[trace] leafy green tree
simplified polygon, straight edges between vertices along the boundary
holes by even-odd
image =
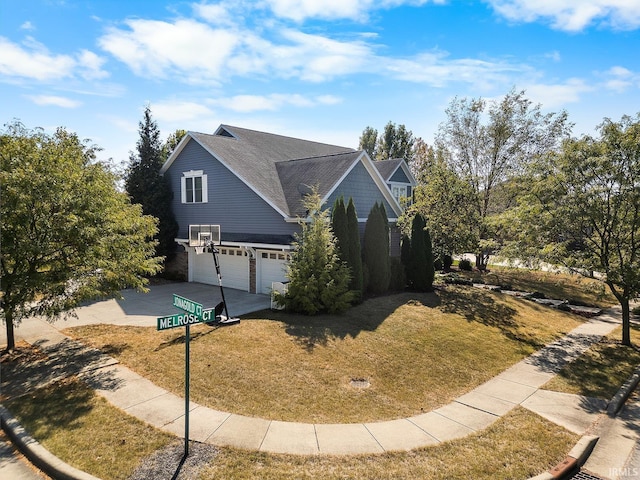
[[[481,269],[485,268],[490,254],[497,245],[491,226],[491,212],[497,186],[523,172],[528,164],[536,159],[558,150],[563,140],[568,138],[571,127],[566,112],[542,114],[540,105],[533,105],[525,96],[525,92],[512,90],[499,101],[486,101],[482,99],[455,98],[446,110],[447,119],[439,127],[435,145],[445,153],[447,161],[454,171],[470,184],[473,191],[473,205],[475,212],[474,236],[478,239],[475,247],[477,267]]]
[[[164,143],[161,148],[161,154],[162,162],[164,163],[175,149],[182,139],[187,133],[187,131],[183,129],[178,129],[169,135]]]
[[[352,198],[350,198],[347,207],[347,223],[349,250],[348,265],[351,270],[351,278],[350,289],[355,292],[356,300],[360,300],[362,296],[364,287],[363,284],[363,271],[361,247],[360,236],[356,209]]]
[[[160,268],[160,258],[154,256],[156,221],[153,217],[143,216],[140,206],[131,204],[127,195],[116,189],[116,176],[104,165],[95,161],[96,148],[80,141],[75,134],[59,129],[51,136],[40,130],[29,130],[17,122],[7,126],[0,136],[0,181],[3,191],[0,205],[1,239],[0,269],[2,297],[2,317],[6,325],[8,350],[15,349],[14,326],[30,316],[43,316],[52,321],[71,311],[82,302],[94,298],[116,295],[126,286],[144,290],[147,281],[143,276],[154,275]]]
[[[389,286],[391,274],[390,270],[389,251],[389,235],[386,216],[384,212],[384,207],[376,203],[372,208],[366,222],[364,234],[364,243],[363,260],[368,272],[368,289],[375,294],[380,294],[386,292]]]
[[[383,132],[378,139],[376,155],[376,160],[384,160],[398,158],[403,158],[407,163],[411,163],[414,155],[414,145],[415,139],[412,132],[406,128],[403,124],[396,126],[393,122],[389,121],[385,127]]]
[[[378,131],[370,126],[367,126],[360,137],[359,142],[359,150],[365,150],[371,159],[375,161],[377,154],[377,149]]]
[[[175,253],[175,238],[178,232],[178,225],[172,210],[171,205],[173,193],[167,177],[160,175],[160,170],[166,157],[159,139],[160,134],[157,124],[152,118],[150,107],[146,106],[143,120],[139,124],[139,131],[140,137],[137,143],[137,154],[131,153],[129,166],[125,176],[125,188],[134,203],[140,204],[145,215],[152,215],[159,220],[158,234],[156,238],[158,242],[157,254],[165,257]]]
[[[606,118],[599,128],[599,139],[589,136],[568,140],[563,145],[561,152],[540,159],[531,169],[530,182],[532,186],[529,193],[523,197],[507,223],[512,226],[512,237],[517,238],[504,253],[520,259],[529,255],[557,265],[563,265],[578,273],[589,275],[594,271],[604,274],[604,281],[621,305],[623,322],[622,344],[631,345],[629,301],[640,293],[640,113],[635,117],[624,116],[618,123]]]
[[[419,182],[418,186],[414,189],[413,202],[405,211],[399,220],[402,230],[407,233],[410,229],[410,223],[417,212],[424,218],[432,237],[434,254],[441,259],[448,255],[472,251],[478,245],[477,228],[477,211],[474,206],[475,195],[469,182],[460,177],[446,162],[444,152],[439,151],[423,143],[413,165],[415,175]]]
[[[309,212],[309,219],[300,219],[300,233],[296,235],[287,273],[289,281],[287,294],[277,296],[278,301],[290,311],[312,315],[320,312],[337,313],[345,311],[350,305],[354,295],[349,290],[350,270],[339,258],[337,245],[329,221],[329,213],[322,209],[321,197],[315,191],[304,199],[304,207]]]

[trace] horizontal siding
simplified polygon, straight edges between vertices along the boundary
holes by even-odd
[[[220,224],[223,237],[225,233],[260,235],[292,235],[297,229],[297,225],[286,223],[282,216],[195,141],[191,139],[164,175],[169,177],[174,196],[172,207],[179,225],[178,238],[188,238],[188,224]],[[200,204],[181,204],[181,173],[190,170],[201,170],[207,175],[208,203]]]
[[[342,195],[347,206],[349,198],[353,198],[358,218],[367,218],[374,204],[378,202],[382,201],[385,207],[388,216],[395,217],[395,213],[380,191],[377,185],[369,174],[362,162],[359,162],[351,171],[329,198],[325,207],[332,208],[335,200]]]

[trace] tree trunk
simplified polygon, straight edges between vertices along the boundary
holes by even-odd
[[[622,344],[626,346],[631,346],[630,329],[630,313],[629,298],[621,298],[620,302],[622,309]]]
[[[6,333],[7,335],[7,352],[12,352],[15,348],[15,340],[14,331],[13,316],[13,312],[9,310],[5,310]]]

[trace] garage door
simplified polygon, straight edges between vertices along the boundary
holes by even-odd
[[[285,275],[287,262],[289,261],[290,255],[282,252],[264,251],[257,251],[258,263],[257,261],[258,292],[270,295],[272,282],[286,282],[287,279]]]
[[[241,249],[218,247],[219,252],[218,257],[222,279],[223,286],[247,291],[249,290],[249,258],[247,252]],[[195,282],[218,285],[218,281],[212,254],[206,253],[198,255],[193,255],[193,281]]]

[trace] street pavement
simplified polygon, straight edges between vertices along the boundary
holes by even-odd
[[[15,449],[10,441],[2,430],[0,430],[0,478],[6,480],[42,480],[50,478],[38,470],[32,465],[18,452]]]

